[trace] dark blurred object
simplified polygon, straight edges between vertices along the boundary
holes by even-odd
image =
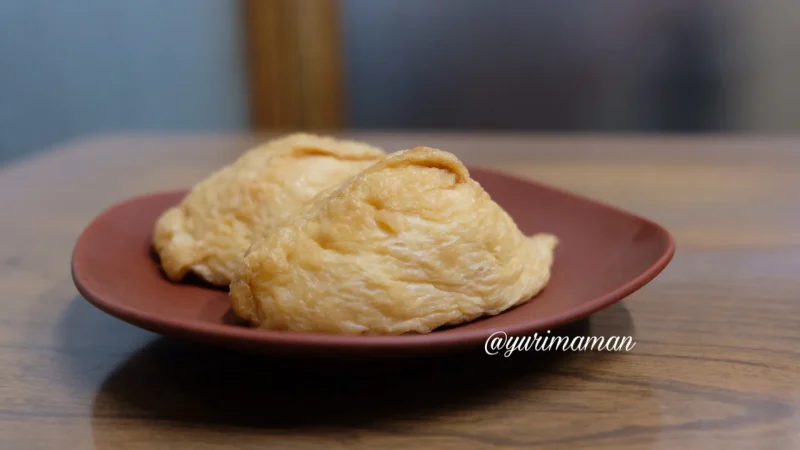
[[[716,11],[706,2],[645,0],[638,2],[610,0],[588,2],[569,0],[563,2],[450,0],[426,1],[344,0],[352,126],[359,128],[423,128],[533,130],[646,130],[679,131],[716,130],[722,126],[724,68],[717,63],[714,33],[718,32]]]
[[[713,34],[714,28],[705,11],[700,10],[691,15],[681,17],[667,29],[667,48],[662,60],[653,72],[653,79],[649,86],[653,100],[654,121],[653,126],[656,130],[672,132],[690,132],[719,130],[725,122],[723,103],[725,96],[721,69],[715,62],[714,57],[718,50],[714,47]]]

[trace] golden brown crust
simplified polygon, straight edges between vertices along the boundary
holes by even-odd
[[[243,253],[249,246],[253,233],[263,235],[273,225],[285,219],[320,192],[335,186],[363,170],[385,156],[383,150],[361,142],[342,140],[303,133],[298,133],[268,142],[245,153],[232,163],[220,169],[196,185],[179,205],[166,211],[156,222],[153,243],[165,272],[171,280],[181,280],[191,271],[214,285],[227,286]]]
[[[291,218],[258,237],[237,269],[231,285],[231,300],[235,313],[255,326],[268,329],[345,334],[399,334],[407,332],[429,332],[438,327],[466,322],[484,315],[495,315],[532,298],[548,283],[557,237],[544,233],[527,238],[519,230],[511,217],[470,177],[467,169],[452,153],[421,147],[389,155],[332,191],[319,195]]]

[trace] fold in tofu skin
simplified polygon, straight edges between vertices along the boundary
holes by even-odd
[[[243,154],[236,161],[217,171],[195,186],[180,204],[164,212],[155,225],[153,243],[167,277],[177,282],[192,272],[214,285],[228,286],[234,271],[254,237],[268,234],[271,227],[289,217],[320,192],[335,187],[387,155],[383,150],[364,143],[302,133],[297,133],[270,141]]]
[[[257,237],[237,269],[229,289],[234,312],[256,328],[349,335],[368,334],[396,335],[410,332],[427,333],[439,327],[464,323],[488,315],[496,315],[533,298],[548,284],[558,239],[547,233],[525,236],[510,217],[470,176],[466,167],[452,154],[432,148],[420,147],[392,154],[331,191],[322,193],[288,220]]]

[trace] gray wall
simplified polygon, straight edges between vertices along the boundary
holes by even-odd
[[[351,122],[358,128],[420,128],[693,132],[697,131],[800,132],[800,91],[795,85],[800,76],[800,39],[800,2],[789,0],[491,0],[344,0]]]
[[[124,130],[233,130],[247,126],[246,83],[242,76],[243,54],[238,1],[217,0],[1,0],[0,5],[0,162],[38,151],[60,142],[90,133]]]
[[[588,128],[639,129],[655,126],[657,120],[640,100],[642,95],[656,95],[646,91],[653,75],[666,69],[663,61],[671,43],[667,28],[679,18],[679,11],[659,9],[654,1],[514,0],[344,0],[344,10],[352,116],[355,126],[369,128],[403,127],[408,128],[554,129],[584,129]]]
[[[343,0],[347,78],[353,127],[397,129],[409,128],[648,131],[731,131],[783,133],[800,131],[799,53],[800,2],[787,0],[561,0]],[[232,0],[0,0],[0,163],[90,133],[133,130],[226,131],[247,128],[247,96],[239,2]]]

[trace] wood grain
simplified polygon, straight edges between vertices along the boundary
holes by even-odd
[[[2,255],[0,325],[0,448],[50,449],[221,448],[330,449],[488,449],[557,448],[580,449],[789,449],[800,448],[800,217],[800,140],[750,137],[670,138],[520,135],[370,134],[355,136],[394,150],[417,144],[433,145],[454,152],[467,162],[494,166],[618,205],[662,223],[676,235],[678,251],[671,265],[653,282],[624,301],[568,328],[567,332],[594,335],[633,335],[638,343],[631,353],[518,353],[507,359],[478,353],[432,360],[345,366],[329,363],[256,358],[158,337],[102,314],[79,297],[69,277],[70,252],[78,233],[98,212],[129,196],[151,191],[187,187],[266,136],[111,136],[77,142],[0,171],[0,191]]]
[[[244,19],[247,45],[252,126],[258,130],[312,129],[338,130],[345,124],[344,84],[338,0],[245,0]]]

